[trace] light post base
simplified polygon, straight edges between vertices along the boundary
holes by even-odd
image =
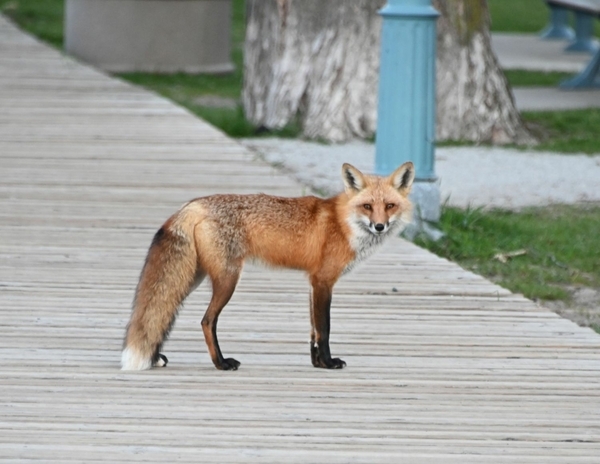
[[[404,237],[412,241],[418,236],[423,234],[431,240],[436,241],[442,238],[444,234],[434,226],[439,222],[441,216],[440,187],[439,180],[429,181],[423,181],[415,180],[410,196],[413,206],[412,223],[406,227],[403,233]]]

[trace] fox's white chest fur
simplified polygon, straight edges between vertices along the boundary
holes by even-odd
[[[348,221],[351,229],[350,245],[355,253],[355,259],[348,263],[343,272],[344,275],[354,268],[356,264],[360,263],[372,255],[383,242],[389,237],[395,234],[399,230],[400,221],[396,221],[391,223],[385,233],[379,234],[372,233],[362,222],[352,219]]]

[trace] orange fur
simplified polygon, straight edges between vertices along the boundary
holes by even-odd
[[[185,205],[166,222],[156,235],[151,246],[137,287],[133,310],[126,334],[122,361],[123,369],[145,369],[167,360],[159,351],[173,324],[179,307],[190,292],[208,275],[213,286],[213,294],[202,325],[210,356],[218,369],[237,369],[239,361],[222,357],[216,334],[217,317],[232,296],[245,259],[256,259],[271,265],[303,270],[308,274],[313,289],[311,297],[311,358],[315,367],[340,368],[346,364],[329,354],[329,313],[332,288],[341,275],[352,267],[353,263],[366,257],[384,237],[393,231],[410,210],[408,196],[414,176],[413,163],[406,163],[388,177],[367,176],[345,163],[342,170],[346,191],[328,200],[314,197],[286,198],[263,195],[217,195],[195,199]]]

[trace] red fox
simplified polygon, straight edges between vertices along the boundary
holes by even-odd
[[[407,161],[387,177],[365,175],[349,164],[344,164],[341,171],[346,191],[327,200],[315,197],[283,198],[263,194],[241,195],[215,195],[192,200],[167,220],[154,236],[136,290],[131,318],[127,327],[122,356],[122,370],[140,370],[166,365],[167,359],[160,351],[184,299],[208,276],[212,284],[212,297],[201,324],[212,361],[218,370],[235,370],[241,365],[236,359],[223,357],[218,343],[216,329],[219,315],[234,293],[245,259],[256,259],[270,265],[302,270],[307,273],[312,287],[310,302],[311,327],[310,350],[312,366],[331,369],[343,368],[347,363],[338,358],[332,358],[329,343],[332,289],[339,277],[372,252],[383,239],[399,229],[399,225],[409,219],[411,205],[408,198],[414,177],[414,165]]]

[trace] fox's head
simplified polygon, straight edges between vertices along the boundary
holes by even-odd
[[[408,198],[414,178],[415,172],[413,162],[406,162],[387,177],[362,174],[358,169],[347,163],[342,166],[342,176],[345,186],[345,190],[348,197],[349,219],[353,227],[359,226],[363,231],[367,231],[376,236],[382,235],[401,222],[406,222],[410,221],[411,204]]]

